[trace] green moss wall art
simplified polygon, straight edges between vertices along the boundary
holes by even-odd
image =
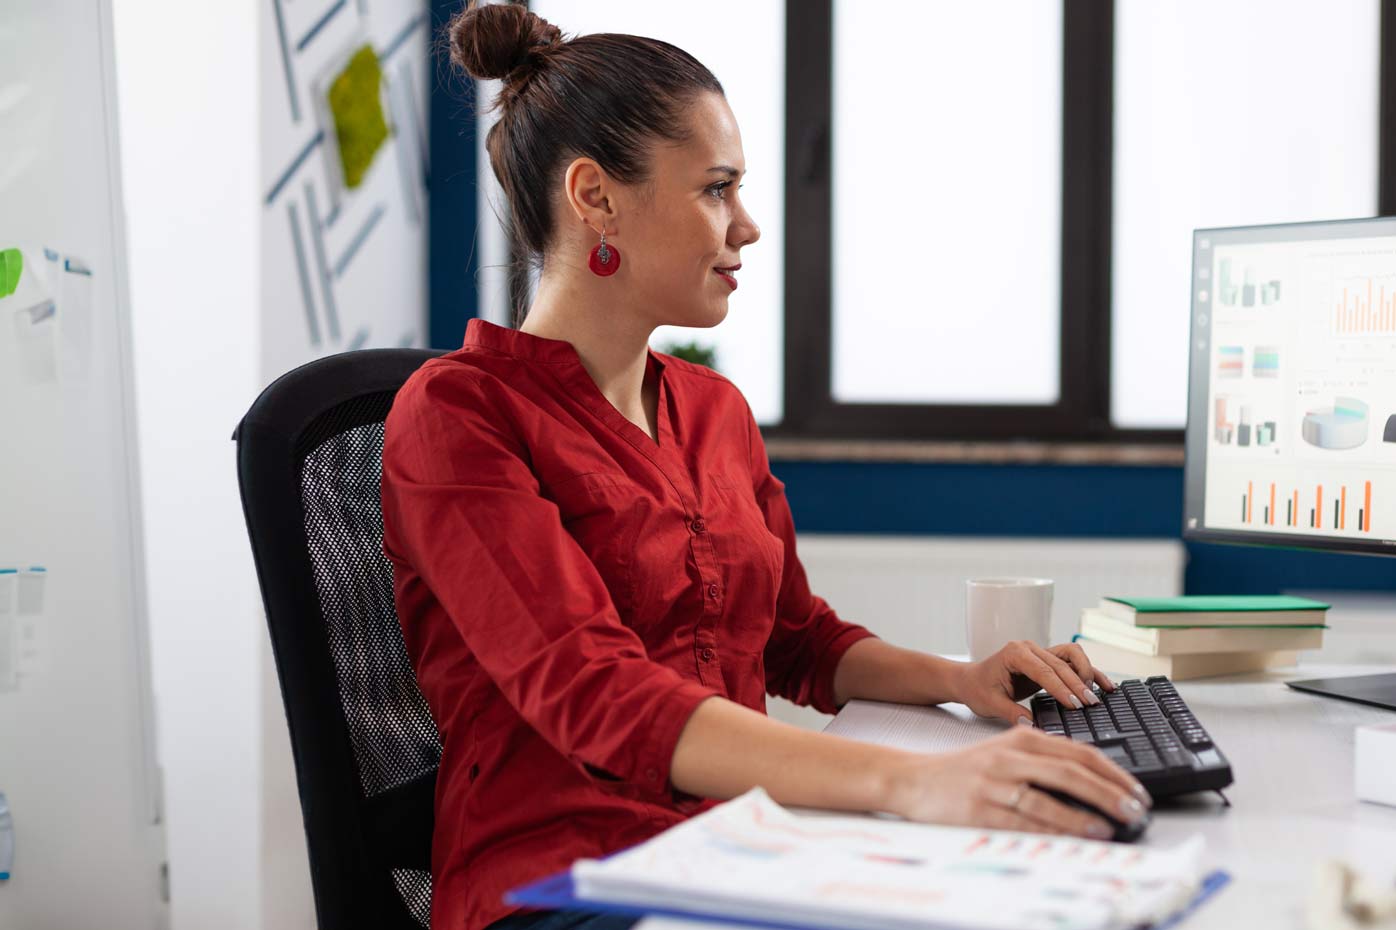
[[[22,253],[16,248],[0,250],[0,298],[8,296],[17,290],[18,285],[23,266]]]
[[[379,60],[371,45],[365,44],[354,53],[345,68],[333,80],[327,93],[328,105],[333,120],[345,188],[353,189],[359,186],[377,154],[390,134],[382,105],[381,90],[383,75]]]

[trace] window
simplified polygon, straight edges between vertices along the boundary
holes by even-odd
[[[1053,404],[1059,399],[1062,19],[1061,4],[1030,0],[968,4],[930,3],[902,5],[893,17],[900,36],[913,37],[904,50],[889,50],[888,19],[851,0],[835,0],[833,36],[832,391],[837,402]]]
[[[1368,216],[1377,211],[1380,8],[1376,0],[1321,5],[1277,5],[1270,0],[1123,0],[1116,4],[1112,371],[1112,422],[1121,427],[1182,427],[1186,414],[1191,236],[1193,228]]]
[[[1378,0],[1322,5],[1266,0],[990,0],[967,4],[938,0],[873,7],[848,0],[752,0],[677,5],[640,0],[533,0],[531,7],[570,33],[612,31],[651,35],[683,47],[711,67],[724,84],[743,131],[749,174],[742,196],[763,229],[763,240],[744,254],[743,284],[726,322],[711,330],[660,329],[653,343],[696,340],[717,347],[719,368],[743,389],[769,436],[823,438],[1178,440],[1185,413],[1191,230],[1197,227],[1359,216],[1396,208],[1396,61],[1384,68],[1381,47],[1396,48],[1396,21]]]

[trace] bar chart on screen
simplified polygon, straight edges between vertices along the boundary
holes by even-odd
[[[1346,482],[1322,482],[1303,484],[1292,482],[1246,480],[1238,492],[1234,525],[1250,529],[1272,527],[1284,530],[1350,531],[1357,533],[1371,533],[1373,522],[1373,482],[1369,480]]]
[[[1387,334],[1396,335],[1396,273],[1343,278],[1336,281],[1333,309],[1333,334],[1340,338],[1348,338]]]

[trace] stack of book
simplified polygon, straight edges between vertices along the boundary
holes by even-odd
[[[1194,596],[1170,598],[1103,598],[1097,607],[1083,610],[1080,633],[1072,638],[1083,647],[1092,664],[1105,672],[1134,677],[1161,675],[1177,680],[1255,671],[1296,664],[1299,650],[1319,649],[1322,642],[1328,605],[1301,598],[1281,596]]]

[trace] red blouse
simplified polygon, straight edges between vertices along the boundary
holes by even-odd
[[[572,344],[470,320],[462,349],[427,363],[404,385],[386,422],[382,487],[386,553],[394,566],[396,602],[409,655],[444,742],[436,793],[432,927],[477,930],[514,910],[501,897],[511,887],[644,840],[712,803],[678,792],[669,782],[670,762],[681,730],[698,703],[715,694],[764,712],[766,692],[833,712],[833,672],[845,650],[870,632],[840,620],[825,601],[812,595],[795,550],[795,532],[783,485],[770,471],[761,436],[742,394],[726,378],[704,367],[649,351],[646,370],[658,379],[658,442],[612,407],[588,374]]]

